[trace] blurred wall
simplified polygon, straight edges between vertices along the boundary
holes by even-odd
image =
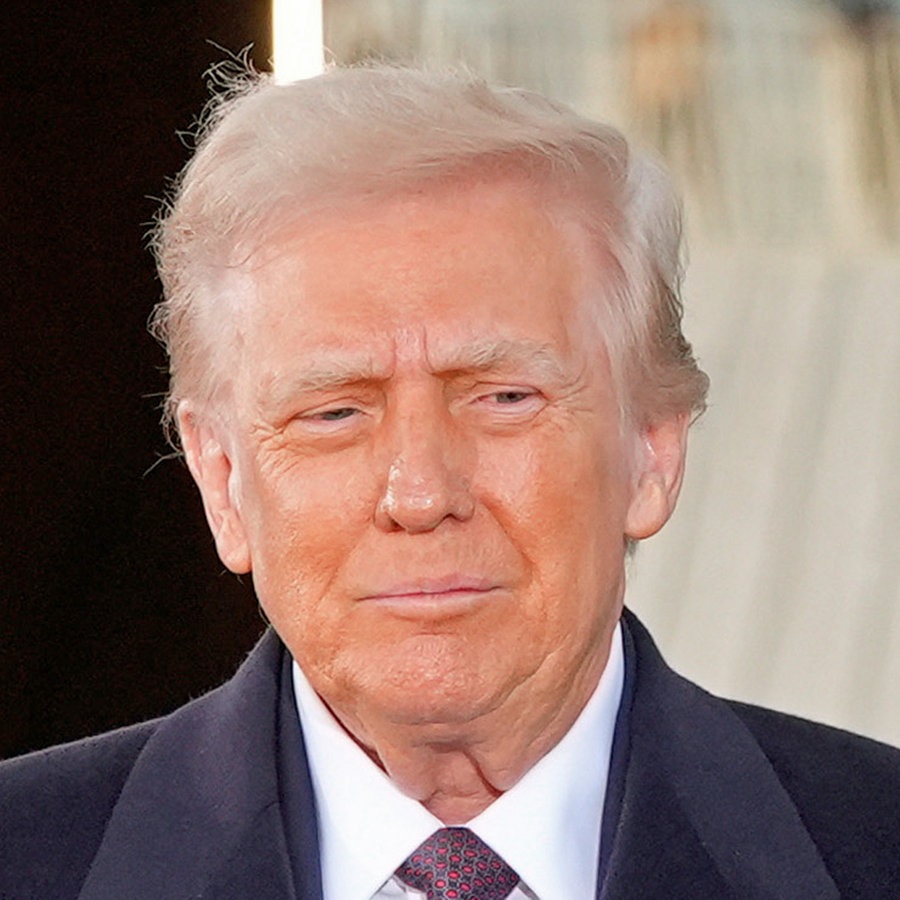
[[[165,386],[163,354],[146,332],[147,317],[160,292],[143,239],[166,184],[189,154],[177,132],[188,128],[208,95],[202,73],[224,54],[207,40],[236,51],[256,39],[259,65],[266,66],[268,2],[100,0],[87,4],[38,4],[9,0],[0,7],[3,124],[0,175],[0,326],[4,338],[0,364],[0,499],[4,535],[0,545],[0,757],[165,713],[221,681],[232,671],[263,628],[249,586],[222,574],[189,476],[179,461],[159,461],[168,451],[159,428],[159,394]]]
[[[719,0],[571,1],[563,7],[535,0],[328,1],[326,42],[339,61],[375,54],[396,58],[467,62],[489,78],[536,87],[620,126],[665,157],[686,193],[691,264],[686,284],[686,329],[712,379],[711,408],[695,428],[681,507],[669,527],[641,548],[632,566],[628,603],[647,619],[672,663],[716,692],[777,707],[900,743],[900,328],[900,22],[900,4],[862,0]]]

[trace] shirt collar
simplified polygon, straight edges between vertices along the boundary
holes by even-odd
[[[620,624],[614,632],[607,667],[587,704],[563,739],[516,783],[467,825],[513,867],[539,899],[595,897],[601,823],[615,722],[622,692],[624,665]],[[325,900],[370,900],[415,847],[444,824],[416,801],[404,795],[343,729],[317,695],[295,662],[293,666],[294,691],[310,767],[319,823],[323,885]]]

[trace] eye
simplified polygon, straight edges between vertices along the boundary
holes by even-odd
[[[542,409],[545,404],[544,394],[532,387],[506,386],[497,385],[498,389],[486,390],[489,386],[485,385],[475,396],[475,408],[492,423],[510,425],[528,421]]]
[[[531,388],[510,387],[481,394],[478,398],[480,403],[490,406],[504,406],[511,407],[527,405],[540,399],[539,392]]]
[[[355,408],[349,407],[338,408],[325,410],[314,414],[308,417],[309,418],[324,421],[337,421],[349,418],[358,412]]]
[[[294,426],[303,429],[306,433],[323,435],[346,431],[353,428],[360,419],[362,412],[359,407],[351,406],[335,406],[315,409],[296,415],[293,420]]]
[[[508,390],[498,392],[490,396],[499,404],[516,404],[527,400],[535,396],[534,392],[523,390]]]

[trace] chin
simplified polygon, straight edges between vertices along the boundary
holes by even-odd
[[[441,724],[456,725],[472,720],[496,707],[512,687],[505,684],[509,679],[495,669],[483,672],[472,646],[455,646],[460,643],[435,636],[418,640],[415,647],[376,656],[367,660],[366,668],[354,667],[352,674],[345,669],[353,683],[348,685],[350,695],[355,696],[371,709],[400,724]],[[488,657],[478,652],[482,662]]]

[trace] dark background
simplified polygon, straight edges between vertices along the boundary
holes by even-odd
[[[7,756],[160,714],[217,684],[231,672],[263,629],[249,583],[242,584],[219,564],[187,471],[178,459],[156,463],[168,450],[159,428],[159,393],[165,389],[163,353],[146,333],[146,320],[160,293],[144,237],[167,182],[189,155],[177,132],[188,129],[208,96],[203,71],[225,55],[209,41],[235,52],[254,42],[253,58],[259,68],[269,68],[269,0],[125,0],[60,3],[7,0],[2,9],[2,103],[0,325],[5,346],[0,357],[0,499],[3,529],[0,557],[0,756]]]

